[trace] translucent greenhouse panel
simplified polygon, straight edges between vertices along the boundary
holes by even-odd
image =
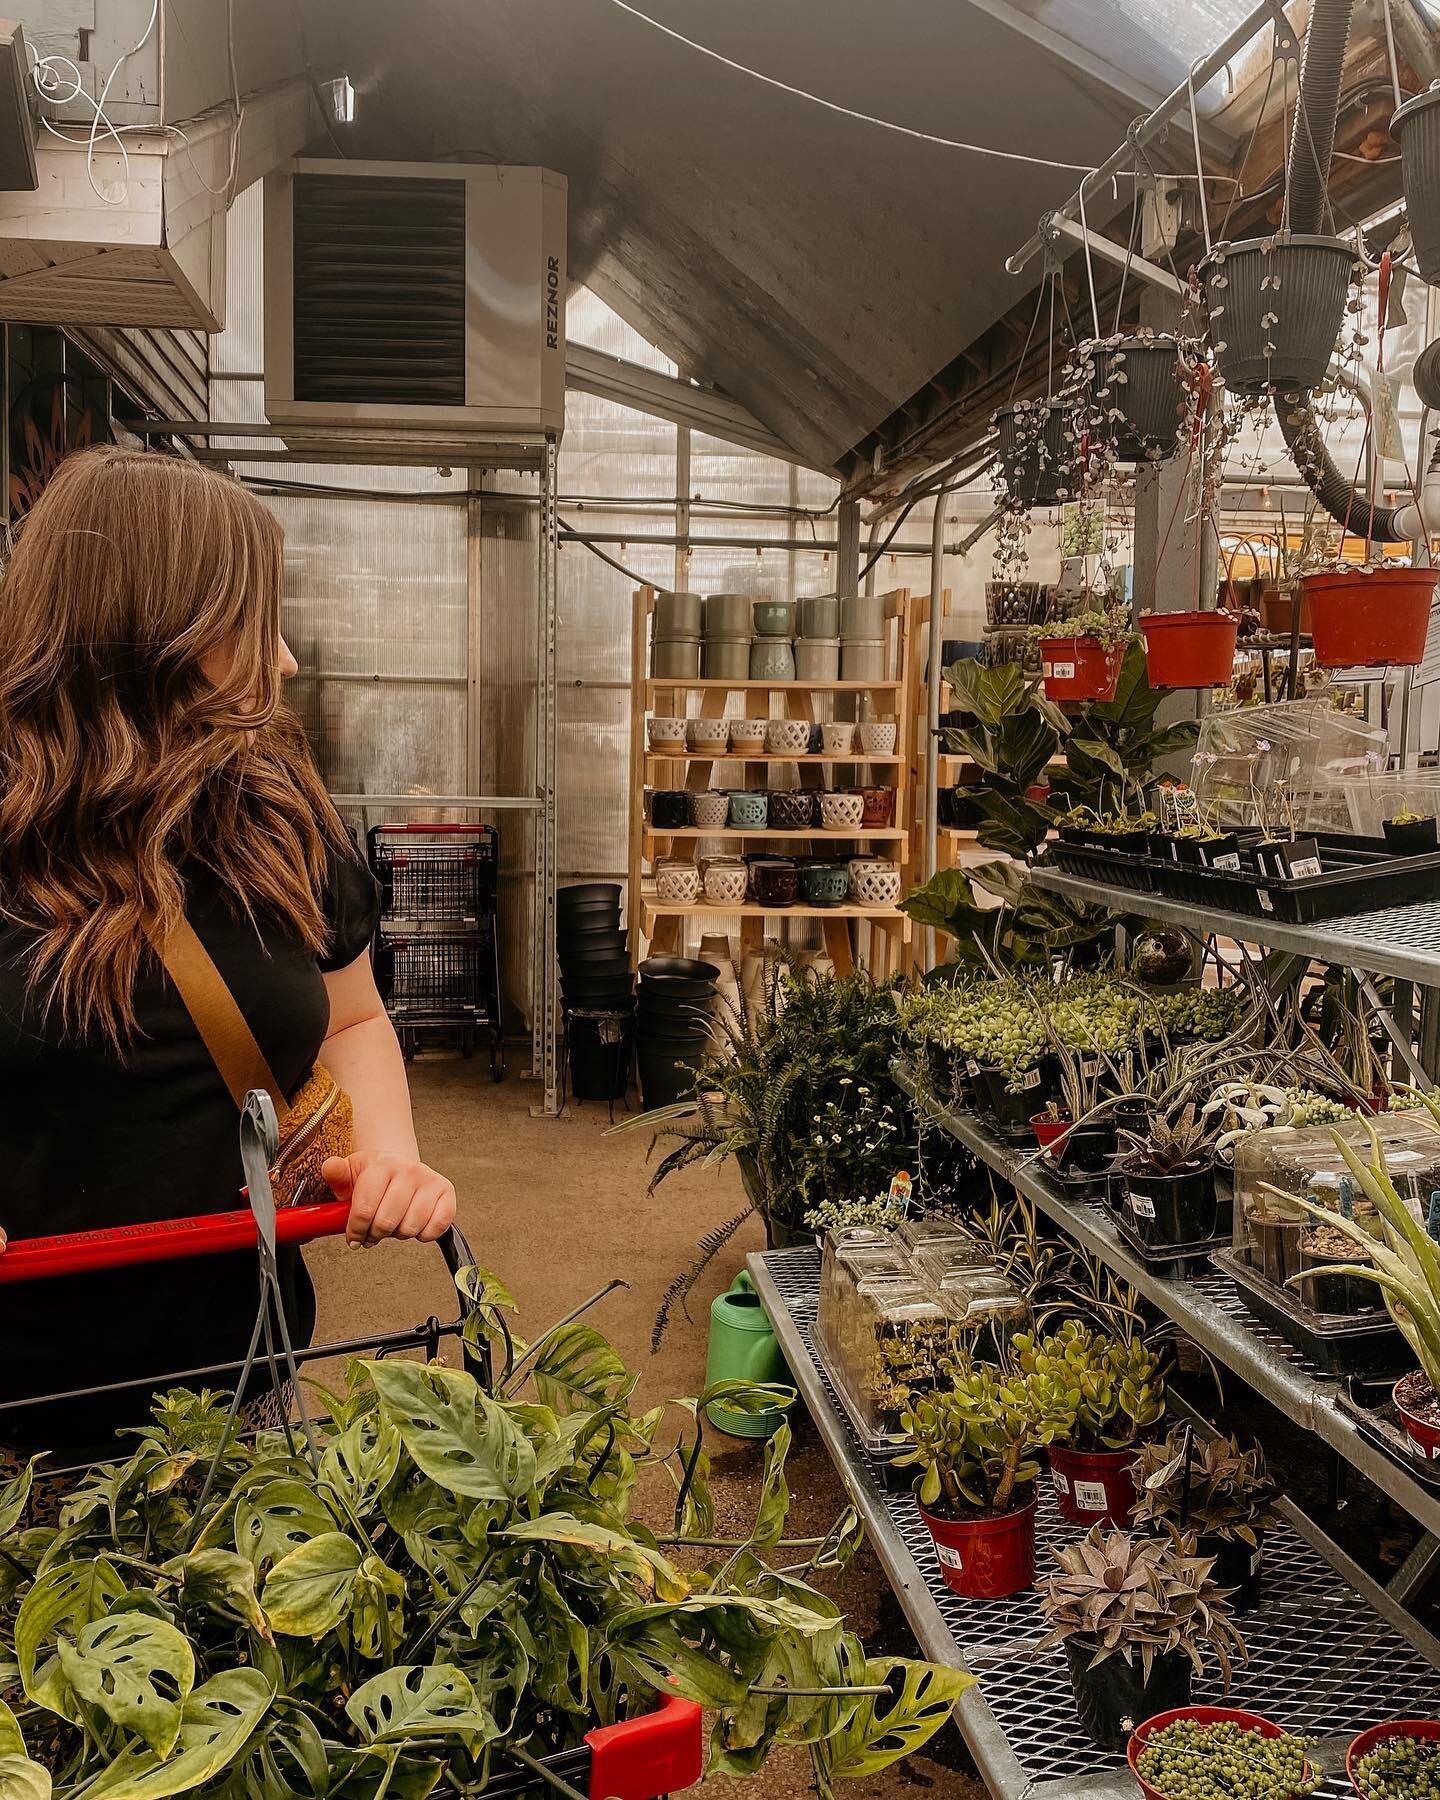
[[[662,509],[674,508],[676,426],[598,397],[570,391],[566,401],[566,428],[559,459],[559,488],[566,520],[578,526],[584,522],[574,511],[577,500],[652,502]]]
[[[698,432],[692,433],[690,495],[708,500],[735,502],[747,507],[787,506],[796,504],[791,492],[791,464],[734,445]]]
[[[676,374],[676,365],[658,349],[630,326],[594,292],[578,285],[571,292],[567,301],[566,334],[570,340],[609,355],[617,356],[643,367],[671,375]]]
[[[619,682],[628,687],[631,675],[630,641],[636,580],[609,565],[582,544],[567,541],[561,545],[558,564],[558,596],[557,671],[562,686],[574,683]],[[668,588],[673,584],[674,547],[624,542],[601,545],[606,554],[633,572],[639,583]],[[627,529],[639,531],[658,529],[653,521],[637,525],[633,515],[585,514],[583,525],[607,537],[623,536]]]
[[[559,697],[559,754],[557,816],[557,857],[561,878],[625,878],[628,866],[628,776],[630,707],[628,692],[590,687],[562,688]]]

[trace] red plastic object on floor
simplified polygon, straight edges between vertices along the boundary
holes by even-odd
[[[1148,678],[1152,687],[1197,688],[1225,685],[1232,679],[1239,619],[1233,614],[1215,610],[1192,610],[1143,616],[1140,622],[1146,645]]]
[[[588,1791],[592,1800],[651,1800],[689,1788],[700,1781],[704,1762],[703,1718],[700,1706],[675,1696],[662,1700],[655,1710],[632,1720],[598,1728],[585,1735],[592,1757]]]
[[[1357,1773],[1359,1763],[1362,1758],[1381,1744],[1399,1736],[1431,1741],[1440,1740],[1440,1722],[1429,1720],[1394,1720],[1370,1728],[1356,1737],[1349,1746],[1346,1757],[1346,1772],[1356,1793],[1363,1796]]]
[[[1138,1726],[1129,1739],[1127,1757],[1131,1772],[1147,1800],[1167,1800],[1166,1796],[1146,1783],[1139,1775],[1137,1765],[1139,1755],[1145,1748],[1150,1735],[1179,1720],[1186,1719],[1202,1724],[1233,1722],[1243,1729],[1257,1731],[1261,1737],[1274,1738],[1286,1735],[1280,1726],[1262,1716],[1241,1710],[1201,1706],[1194,1706],[1175,1709],[1159,1714]]]
[[[0,1285],[255,1248],[256,1226],[253,1214],[246,1209],[217,1214],[15,1241],[0,1256]],[[300,1244],[343,1233],[350,1210],[345,1200],[279,1209],[276,1216],[276,1239],[280,1244]]]
[[[1303,577],[1303,594],[1311,609],[1311,627],[1316,663],[1325,668],[1360,666],[1416,666],[1424,657],[1431,604],[1437,581],[1436,570],[1421,568],[1381,568],[1365,572],[1346,570],[1323,572]]]
[[[919,1511],[935,1542],[941,1574],[948,1588],[968,1598],[1001,1599],[1018,1593],[1034,1584],[1036,1568],[1035,1516],[1037,1502],[1033,1499],[1024,1507],[998,1517],[964,1521],[949,1520],[934,1515],[921,1504]]]
[[[1124,656],[1124,645],[1106,646],[1098,638],[1057,636],[1042,638],[1041,645],[1044,692],[1051,701],[1111,700],[1114,696]]]

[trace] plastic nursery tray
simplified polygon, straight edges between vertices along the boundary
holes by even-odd
[[[886,1492],[901,1492],[912,1486],[911,1470],[894,1468],[894,1459],[909,1447],[909,1441],[903,1433],[877,1433],[871,1429],[851,1391],[848,1378],[831,1352],[817,1318],[812,1335],[814,1354],[841,1406],[853,1434],[867,1456],[875,1466]]]
[[[1387,1312],[1380,1308],[1365,1314],[1317,1314],[1302,1306],[1292,1293],[1274,1287],[1237,1256],[1233,1248],[1214,1251],[1212,1259],[1215,1269],[1233,1280],[1246,1307],[1314,1365],[1332,1376],[1398,1377],[1414,1365],[1414,1355]]]
[[[1337,1398],[1339,1407],[1353,1418],[1362,1436],[1408,1473],[1413,1479],[1433,1492],[1440,1493],[1440,1462],[1427,1459],[1413,1441],[1400,1418],[1391,1396],[1392,1381],[1390,1377],[1372,1378],[1353,1374],[1340,1389]]]
[[[1101,846],[1058,841],[1046,847],[1043,859],[1058,869],[1091,880],[1209,908],[1303,924],[1432,899],[1440,888],[1440,854],[1405,856],[1391,853],[1383,840],[1336,833],[1315,833],[1323,871],[1319,875],[1279,878],[1259,872],[1252,850],[1260,834],[1253,829],[1237,832],[1241,869],[1221,870]]]
[[[1181,1279],[1206,1272],[1210,1268],[1212,1254],[1226,1245],[1229,1239],[1219,1236],[1189,1244],[1154,1247],[1144,1245],[1122,1217],[1112,1214],[1117,1232],[1127,1248],[1153,1278],[1166,1280]]]

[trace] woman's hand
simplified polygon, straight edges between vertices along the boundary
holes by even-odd
[[[371,1246],[389,1237],[434,1242],[450,1228],[456,1213],[456,1194],[450,1181],[414,1158],[374,1151],[358,1151],[347,1158],[331,1157],[322,1165],[321,1174],[338,1199],[351,1203],[345,1238],[350,1246]]]

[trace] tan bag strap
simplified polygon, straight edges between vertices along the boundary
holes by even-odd
[[[230,989],[188,920],[182,918],[163,943],[147,926],[147,933],[236,1105],[243,1109],[248,1092],[258,1087],[268,1091],[282,1124],[290,1110],[262,1051]]]

